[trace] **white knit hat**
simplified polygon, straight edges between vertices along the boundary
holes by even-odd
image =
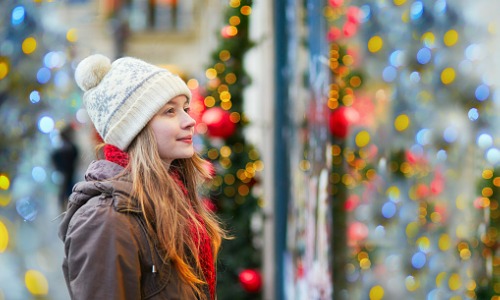
[[[96,129],[106,143],[111,144],[125,151],[132,141],[160,109],[173,98],[179,95],[186,95],[189,102],[191,98],[191,92],[183,80],[167,70],[150,64],[136,58],[126,57],[118,59],[112,63],[106,56],[96,54],[88,57],[81,61],[75,70],[75,79],[79,87],[84,91],[83,102],[90,117]]]

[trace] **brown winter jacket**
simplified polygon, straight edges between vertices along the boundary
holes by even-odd
[[[65,245],[65,257],[63,263],[63,270],[71,298],[76,299],[110,300],[115,299],[181,299],[179,290],[187,288],[179,278],[179,274],[169,261],[163,261],[155,241],[148,236],[138,202],[129,202],[129,195],[133,184],[124,177],[112,179],[122,171],[123,167],[105,160],[91,162],[85,177],[86,181],[76,184],[69,200],[68,208],[59,229],[59,235]],[[196,299],[193,295],[188,299]]]

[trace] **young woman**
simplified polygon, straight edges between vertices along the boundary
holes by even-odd
[[[210,175],[206,163],[195,153],[192,140],[195,122],[189,115],[190,90],[180,78],[163,69],[134,58],[122,58],[111,63],[109,59],[101,55],[92,55],[80,62],[75,73],[76,82],[84,92],[83,101],[92,122],[105,143],[103,150],[104,158],[91,163],[85,175],[85,181],[76,184],[71,195],[67,211],[61,224],[59,234],[65,245],[65,257],[63,263],[63,270],[71,299],[215,299],[216,272],[215,263],[221,241],[225,236],[216,219],[204,206],[198,197],[197,189],[200,183]]]

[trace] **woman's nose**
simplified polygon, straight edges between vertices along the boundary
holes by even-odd
[[[196,125],[196,121],[194,119],[189,113],[185,113],[185,116],[183,124],[186,128],[194,127]]]

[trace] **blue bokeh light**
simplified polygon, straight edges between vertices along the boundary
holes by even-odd
[[[16,6],[12,11],[11,17],[11,21],[13,25],[17,25],[22,24],[25,18],[25,10],[23,6]]]
[[[420,269],[425,266],[426,262],[426,257],[425,253],[419,251],[412,256],[412,258],[411,262],[413,267],[417,269]]]
[[[37,216],[38,212],[37,206],[35,202],[29,198],[27,196],[16,201],[16,209],[19,215],[26,221],[34,221]]]
[[[424,8],[423,3],[420,1],[416,1],[411,5],[410,14],[411,19],[414,20],[419,19],[421,16],[422,18]]]
[[[490,94],[490,90],[488,86],[484,84],[482,84],[478,86],[475,91],[475,95],[477,100],[482,101],[486,100],[489,96]]]
[[[392,52],[389,57],[389,63],[396,68],[402,66],[404,63],[404,52],[400,50],[395,50],[397,51]]]
[[[438,151],[436,155],[437,159],[442,162],[446,161],[447,157],[447,151],[442,149]]]
[[[40,119],[38,123],[39,130],[44,133],[50,133],[54,128],[55,123],[53,119],[51,117],[45,116],[41,118]]]
[[[451,143],[455,142],[458,137],[459,134],[457,129],[455,127],[451,126],[444,130],[443,137],[443,138],[446,142]]]
[[[468,116],[469,120],[474,121],[476,121],[479,117],[479,113],[477,109],[478,108],[471,108],[468,113]]]
[[[490,134],[482,133],[484,134],[480,134],[477,139],[477,145],[482,149],[487,149],[493,146],[493,139],[491,135]]]
[[[382,76],[385,82],[392,82],[395,80],[397,76],[397,72],[396,68],[392,66],[387,66],[383,71]]]
[[[54,84],[59,88],[63,88],[69,84],[71,79],[67,72],[64,71],[60,71],[56,73],[54,77]]]
[[[38,91],[35,90],[31,92],[29,97],[31,102],[34,103],[38,103],[41,99],[40,95]]]
[[[500,162],[500,152],[499,150],[495,148],[490,148],[486,153],[486,158],[488,161],[490,163],[495,165],[496,164],[499,162]]]
[[[437,15],[441,15],[445,14],[447,9],[447,5],[446,0],[437,0],[435,4],[434,5],[434,11]]]
[[[416,142],[421,145],[424,146],[430,143],[432,134],[431,135],[431,130],[424,128],[417,132],[416,136],[415,137]]]
[[[40,84],[44,84],[48,82],[51,78],[51,73],[49,69],[45,67],[43,67],[39,69],[37,73],[37,80]]]
[[[371,16],[371,10],[370,6],[365,4],[360,7],[361,15],[360,22],[363,23],[364,23],[370,20]]]
[[[32,176],[33,180],[40,183],[44,182],[47,177],[47,175],[45,169],[41,167],[37,166],[35,166],[32,170]]]
[[[426,47],[423,47],[425,48],[421,48],[417,53],[417,56],[416,56],[418,63],[422,64],[426,64],[430,62],[432,57],[432,53],[430,49]]]
[[[419,83],[421,79],[420,74],[419,72],[415,71],[410,74],[410,81],[414,83]]]
[[[48,68],[52,69],[53,68],[60,68],[65,65],[66,59],[65,55],[64,53],[59,51],[60,52],[51,52],[47,53],[44,57],[44,65]]]
[[[383,216],[388,219],[394,216],[396,212],[396,204],[391,201],[387,201],[382,207],[382,209],[381,211]]]

